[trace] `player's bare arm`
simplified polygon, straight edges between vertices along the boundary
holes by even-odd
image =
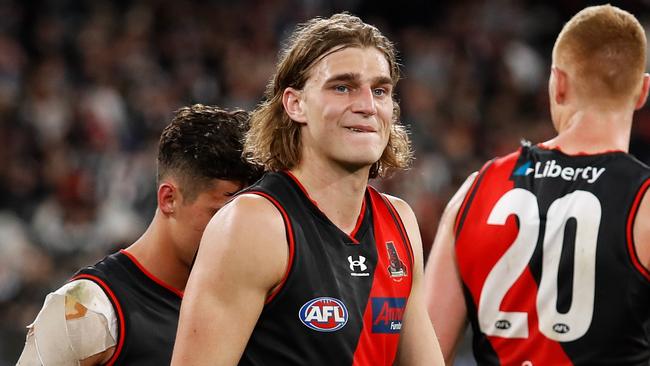
[[[650,269],[650,195],[647,190],[639,206],[636,216],[633,229],[633,235],[635,247],[638,256],[641,263],[646,269]]]
[[[196,261],[190,276],[182,305],[177,336],[171,365],[233,365],[238,363],[264,305],[267,296],[283,277],[288,261],[288,247],[283,219],[272,203],[262,197],[250,195],[242,195],[219,211],[209,223],[202,238]]]
[[[79,366],[92,366],[103,365],[107,363],[110,358],[111,358],[115,351],[115,347],[111,347],[105,351],[89,357],[79,362]]]
[[[455,236],[454,231],[454,225],[457,214],[468,191],[476,178],[477,173],[472,173],[451,199],[447,205],[440,221],[426,268],[425,274],[424,295],[427,309],[433,325],[438,336],[438,340],[446,363],[451,364],[455,355],[456,347],[462,335],[467,323],[467,313],[461,282],[454,251]]]
[[[412,247],[414,255],[414,264],[412,288],[404,315],[403,326],[401,332],[396,364],[401,365],[445,365],[442,356],[434,330],[429,321],[424,301],[423,290],[423,259],[421,238],[416,217],[408,204],[399,198],[388,196],[398,212],[406,228]]]

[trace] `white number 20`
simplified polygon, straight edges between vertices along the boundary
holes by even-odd
[[[592,321],[594,297],[596,247],[601,215],[601,206],[597,197],[590,192],[577,190],[562,197],[553,202],[548,209],[542,253],[542,273],[536,300],[536,306],[540,332],[550,339],[561,342],[568,342],[578,339],[586,333]],[[513,214],[517,216],[519,221],[519,232],[513,243],[499,260],[488,275],[481,292],[478,310],[478,319],[481,330],[488,335],[510,338],[528,338],[528,314],[524,312],[506,312],[499,309],[503,299],[510,288],[526,268],[533,254],[540,232],[540,219],[537,199],[531,192],[524,189],[516,188],[503,195],[493,209],[488,219],[489,225],[504,225],[508,217]],[[568,312],[562,313],[557,312],[558,282],[558,273],[566,223],[569,218],[574,218],[576,222],[572,302]]]

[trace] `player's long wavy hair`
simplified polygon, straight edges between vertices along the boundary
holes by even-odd
[[[251,161],[264,166],[266,170],[275,171],[294,168],[301,158],[301,125],[291,120],[284,109],[282,100],[284,90],[289,87],[301,90],[309,77],[312,66],[335,49],[350,47],[374,47],[384,54],[388,63],[393,84],[397,84],[400,74],[394,46],[376,27],[366,24],[359,18],[346,13],[340,13],[327,18],[316,18],[300,25],[298,27],[281,51],[275,74],[267,85],[265,99],[251,115],[251,127],[245,138],[244,154]],[[391,168],[404,169],[409,167],[413,155],[408,136],[404,127],[399,121],[400,111],[398,103],[393,101],[393,120],[388,143],[379,161],[373,164],[370,170],[370,178],[384,176]]]

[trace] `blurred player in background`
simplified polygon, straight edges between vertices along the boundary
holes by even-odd
[[[426,281],[428,308],[447,362],[452,362],[456,345],[469,317],[474,333],[474,354],[480,365],[648,365],[650,346],[647,332],[650,315],[650,197],[646,193],[650,183],[650,169],[628,154],[633,113],[644,105],[648,92],[648,74],[644,73],[646,61],[646,39],[644,30],[633,15],[616,7],[606,5],[587,8],[579,12],[566,24],[556,40],[549,83],[550,110],[557,136],[544,143],[533,146],[526,144],[510,155],[492,160],[466,182],[449,204],[441,223],[427,267]]]
[[[399,108],[392,95],[400,74],[393,45],[378,29],[349,14],[337,14],[327,19],[315,18],[300,26],[293,34],[278,63],[277,71],[267,90],[266,101],[253,114],[245,149],[271,173],[230,203],[208,224],[184,299],[172,364],[179,365],[342,365],[443,364],[436,341],[422,298],[422,249],[415,215],[404,201],[381,194],[368,185],[368,179],[384,175],[391,168],[406,168],[411,158],[410,143],[399,120]]]
[[[181,301],[191,265],[204,229],[210,219],[233,194],[257,179],[262,171],[241,158],[243,134],[248,127],[249,113],[240,110],[231,112],[214,107],[197,104],[179,109],[171,122],[163,131],[160,139],[157,163],[158,170],[157,209],[152,222],[144,234],[129,247],[111,255],[94,265],[81,270],[64,286],[47,296],[43,307],[33,324],[29,326],[26,345],[18,365],[162,365],[170,363]]]

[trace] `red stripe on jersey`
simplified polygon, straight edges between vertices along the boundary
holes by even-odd
[[[373,224],[377,253],[377,260],[368,301],[363,316],[363,325],[353,359],[353,365],[392,365],[396,357],[401,327],[402,318],[411,289],[412,283],[412,266],[407,260],[409,253],[408,244],[404,242],[400,233],[399,223],[393,218],[386,204],[376,190],[369,189],[373,215]],[[403,272],[390,271],[396,267],[391,262],[391,256],[388,248],[390,241],[395,250],[395,255]]]
[[[516,215],[509,216],[504,225],[488,225],[487,220],[496,204],[503,195],[515,187],[511,176],[520,155],[521,150],[503,158],[495,160],[477,179],[482,176],[482,181],[476,188],[476,193],[466,209],[465,223],[458,232],[455,247],[459,271],[463,282],[469,290],[476,309],[478,309],[482,290],[488,276],[498,261],[512,245],[519,231]],[[506,312],[526,312],[528,319],[528,337],[519,339],[485,335],[499,358],[501,365],[522,365],[522,362],[529,361],[534,365],[571,365],[570,361],[559,343],[550,340],[540,333],[536,308],[537,285],[528,266],[506,293],[498,310]]]
[[[634,266],[649,282],[650,280],[650,271],[643,265],[639,259],[634,242],[633,229],[636,216],[642,199],[650,186],[650,180],[646,180],[642,185],[636,196],[628,217],[627,224],[627,240],[628,252]]]
[[[263,197],[270,201],[281,213],[285,224],[286,234],[289,247],[289,257],[285,274],[271,294],[268,297],[264,303],[267,304],[276,296],[283,287],[288,277],[293,264],[295,247],[295,243],[292,226],[287,213],[280,203],[274,198],[265,192],[257,191],[248,191],[244,194],[255,194]]]
[[[117,346],[113,354],[106,364],[108,366],[114,365],[123,348],[125,337],[123,333],[125,330],[125,320],[123,311],[117,298],[108,285],[102,280],[96,276],[87,274],[81,274],[72,278],[70,281],[85,279],[91,280],[99,285],[109,297],[115,310],[118,315],[118,341]]]
[[[571,154],[565,152],[558,146],[548,146],[542,143],[540,143],[536,145],[541,149],[548,150],[552,150],[557,151],[565,155],[570,156],[589,156],[605,154],[616,153],[626,153],[625,151],[617,149],[609,150],[605,150],[598,152],[591,153],[583,152],[579,152]]]
[[[492,164],[492,161],[488,161],[488,162],[484,164],[475,178],[465,196],[462,203],[460,208],[456,216],[454,226],[454,233],[457,235],[462,219],[464,213],[466,209],[466,206],[470,203],[473,196],[475,190],[476,190],[479,183],[482,179],[484,171]]]
[[[399,224],[399,228],[406,243],[409,251],[409,259],[412,266],[414,266],[414,258],[412,246],[408,234],[402,221],[397,211],[394,206],[390,201],[385,195],[381,194],[382,199],[390,210],[395,221]]]
[[[497,160],[492,164],[491,169],[482,172],[484,182],[480,185],[472,203],[467,209],[466,220],[469,224],[463,226],[457,237],[455,247],[459,269],[463,279],[474,299],[479,300],[481,290],[486,278],[493,267],[510,246],[516,236],[517,230],[516,223],[512,215],[503,227],[487,225],[487,220],[493,208],[501,197],[507,192],[514,188],[514,183],[508,179],[518,158],[514,157],[507,162],[507,166],[503,167],[503,163]]]
[[[360,228],[363,221],[364,216],[365,218],[366,203],[365,196],[362,202],[362,204],[361,211],[359,215],[355,226],[348,236],[352,239],[354,244],[359,244],[358,240],[355,237],[357,233]]]
[[[139,270],[153,281],[176,295],[182,299],[183,297],[183,291],[179,290],[168,284],[151,273],[140,263],[134,255],[123,249],[119,251],[126,256],[137,266]]]

